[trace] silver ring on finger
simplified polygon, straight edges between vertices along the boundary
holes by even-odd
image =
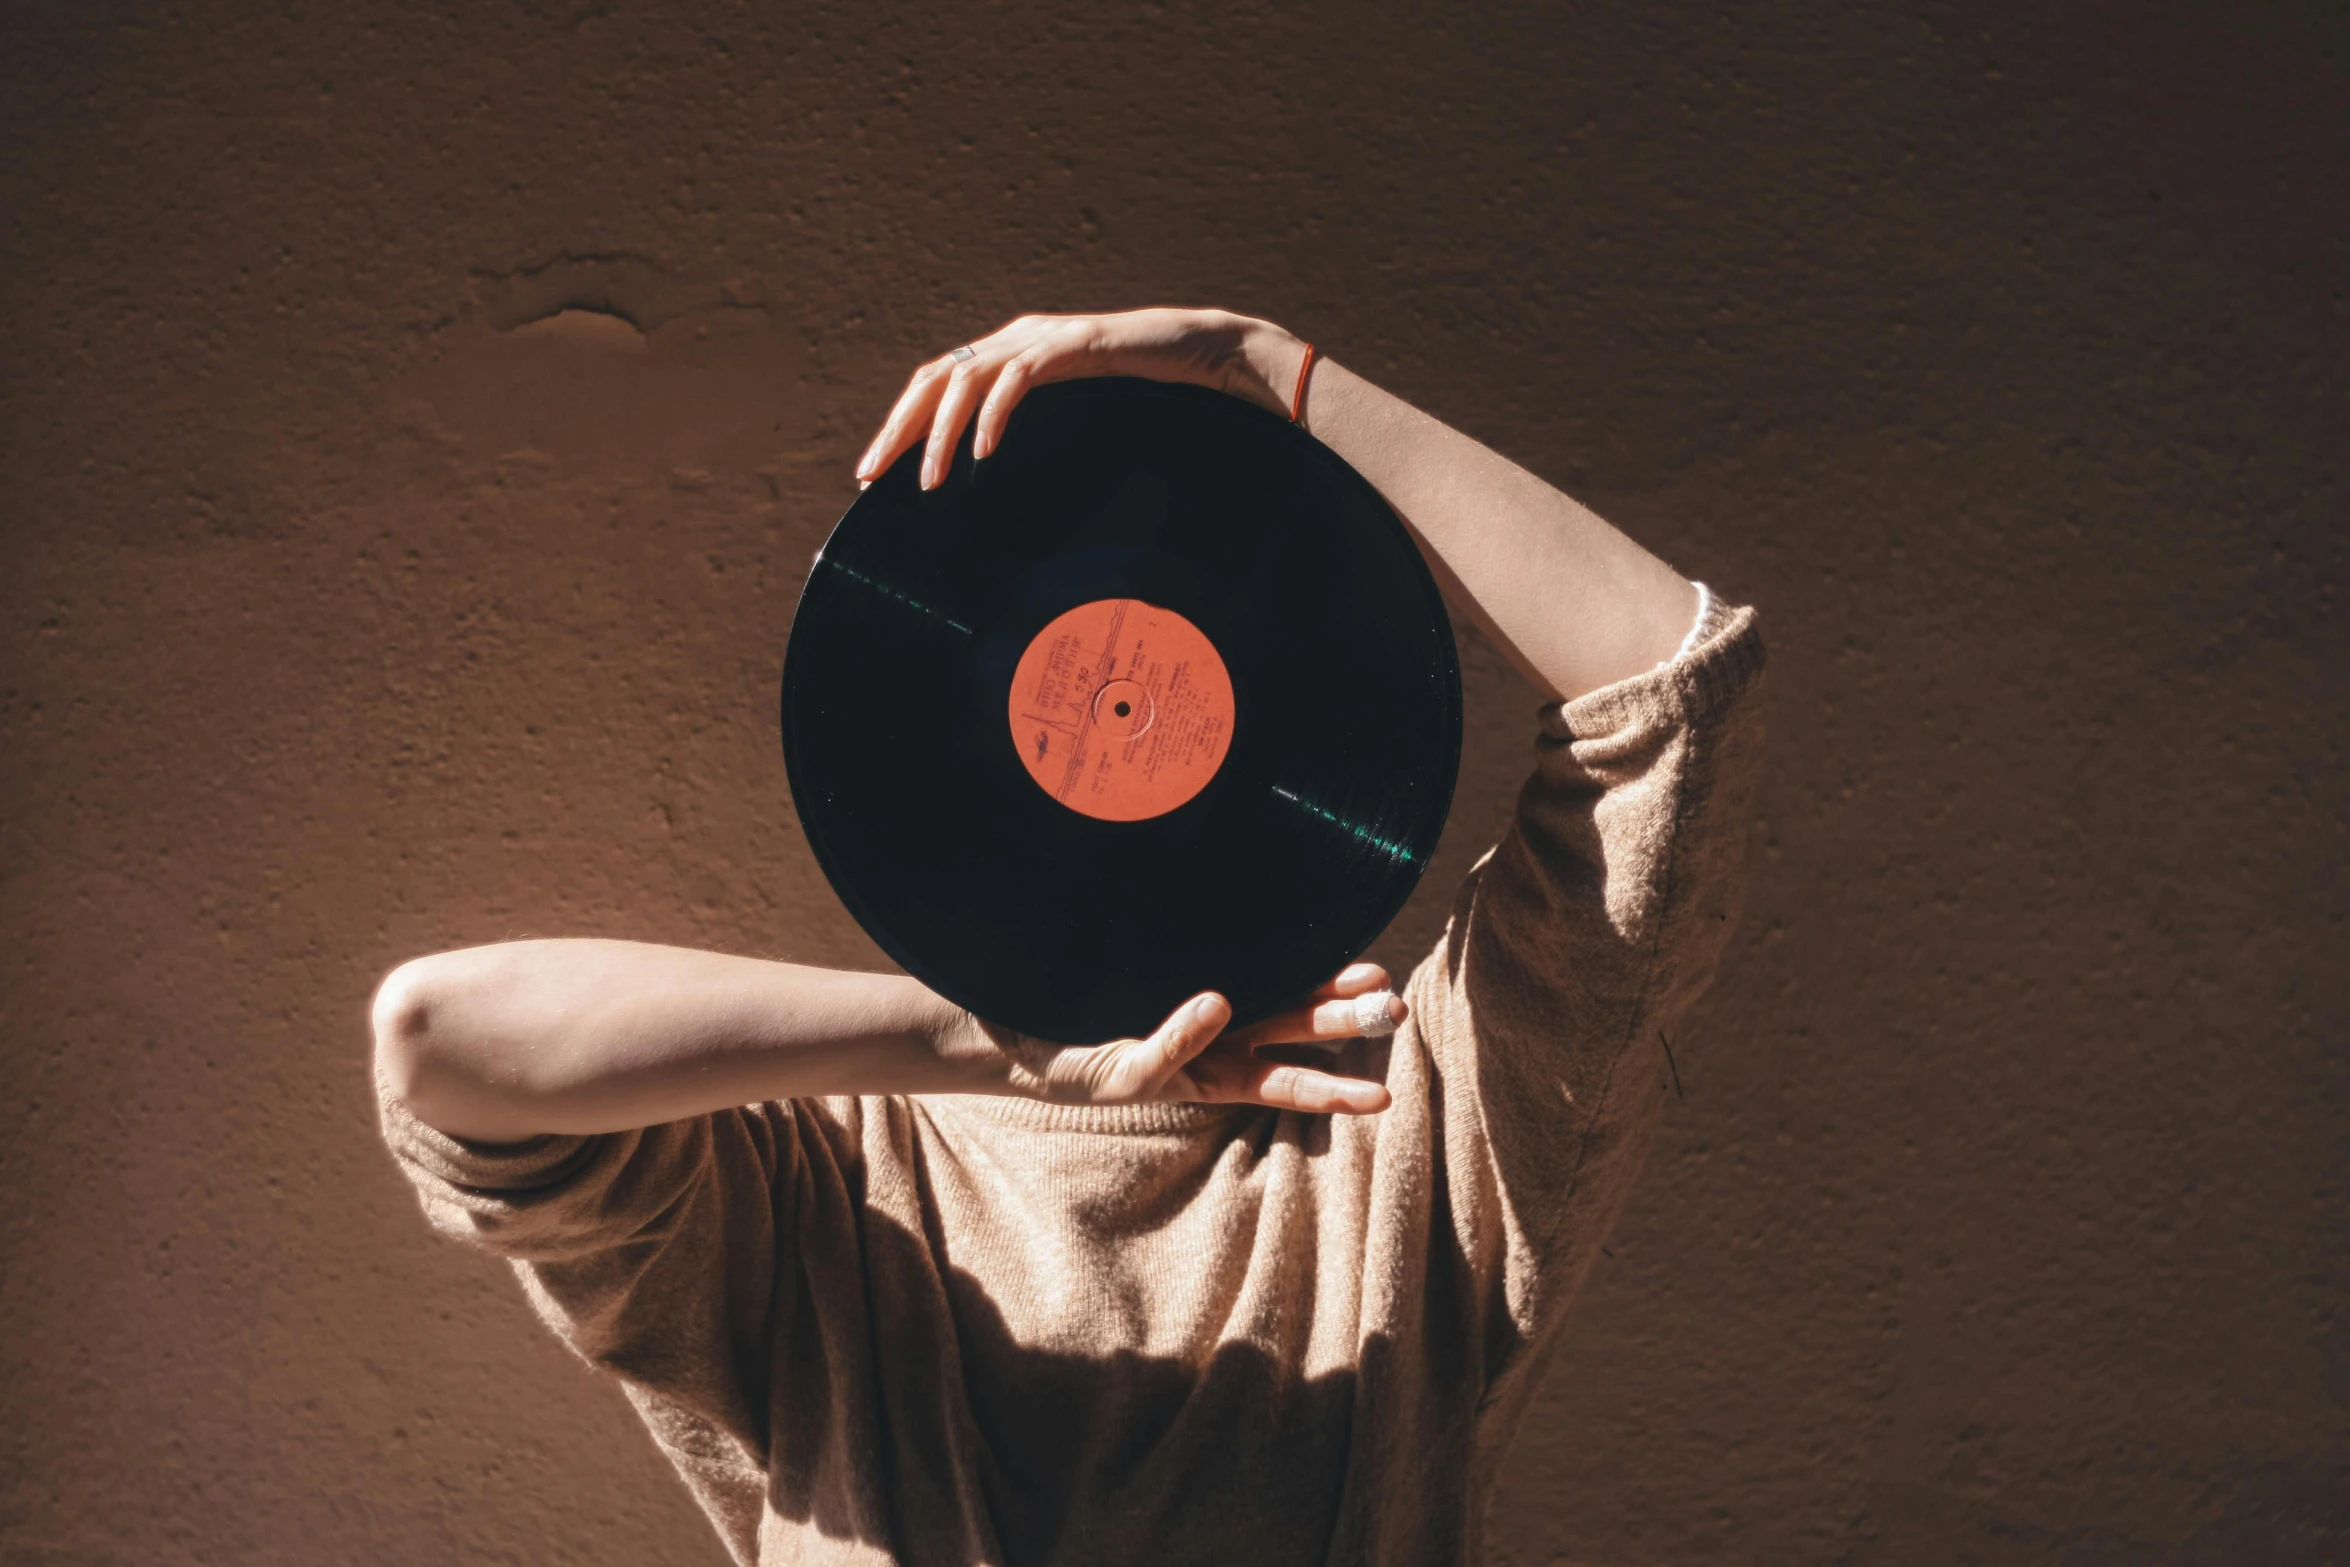
[[[966,345],[953,349],[950,356],[957,363],[966,362],[976,356],[976,351],[974,347]]]
[[[1376,1038],[1393,1034],[1398,1026],[1390,1011],[1393,991],[1383,989],[1354,997],[1353,1002],[1353,1020],[1355,1032],[1364,1037]]]

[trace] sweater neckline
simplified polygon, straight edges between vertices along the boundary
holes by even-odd
[[[1054,1103],[1004,1095],[955,1095],[959,1106],[989,1120],[1040,1131],[1104,1134],[1185,1134],[1220,1127],[1240,1112],[1260,1107],[1237,1103],[1163,1102],[1108,1106]]]

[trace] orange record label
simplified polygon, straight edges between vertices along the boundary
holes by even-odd
[[[1229,751],[1235,698],[1226,667],[1209,639],[1184,616],[1135,599],[1102,599],[1078,606],[1054,619],[1029,643],[1016,668],[1009,700],[1010,735],[1032,779],[1052,797],[1086,816],[1132,822],[1166,814],[1190,800],[1213,778]]]

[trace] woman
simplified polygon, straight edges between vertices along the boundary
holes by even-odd
[[[539,1312],[583,1358],[616,1374],[740,1562],[1432,1562],[1472,1560],[1497,1463],[1642,1157],[1666,1093],[1663,1038],[1707,983],[1736,913],[1762,654],[1751,611],[1729,609],[1560,492],[1264,323],[1216,311],[1148,310],[1100,317],[1028,317],[918,370],[857,468],[867,482],[920,441],[924,487],[939,483],[966,425],[984,461],[1027,387],[1103,373],[1200,383],[1295,417],[1378,487],[1412,528],[1444,590],[1540,693],[1533,768],[1506,838],[1468,873],[1444,937],[1395,997],[1377,966],[1354,964],[1286,1015],[1229,1034],[1220,996],[1194,997],[1148,1038],[1064,1047],[1019,1037],[958,1010],[914,981],[624,943],[531,941],[417,959],[385,980],[373,1014],[385,1133],[438,1228],[511,1258]],[[1259,1056],[1267,1043],[1352,1044],[1356,1074]]]

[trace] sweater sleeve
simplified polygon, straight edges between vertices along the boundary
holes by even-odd
[[[1670,1089],[1669,1038],[1709,981],[1739,912],[1749,803],[1762,740],[1756,691],[1764,657],[1754,613],[1701,594],[1701,617],[1680,654],[1649,672],[1539,712],[1534,775],[1523,786],[1510,830],[1463,881],[1444,940],[1414,977],[1411,1000],[1431,1071],[1442,1184],[1458,1266],[1444,1269],[1464,1316],[1483,1325],[1482,1364],[1489,1392],[1553,1331],[1622,1205]]]
[[[669,1124],[598,1136],[544,1136],[522,1144],[489,1146],[453,1138],[419,1121],[378,1084],[380,1125],[435,1230],[509,1260],[541,1318],[584,1361],[618,1376],[659,1442],[739,1550],[756,1520],[767,1455],[772,1312],[776,1310],[778,1215],[791,1213],[805,1183],[800,1117],[808,1106],[748,1105]]]

